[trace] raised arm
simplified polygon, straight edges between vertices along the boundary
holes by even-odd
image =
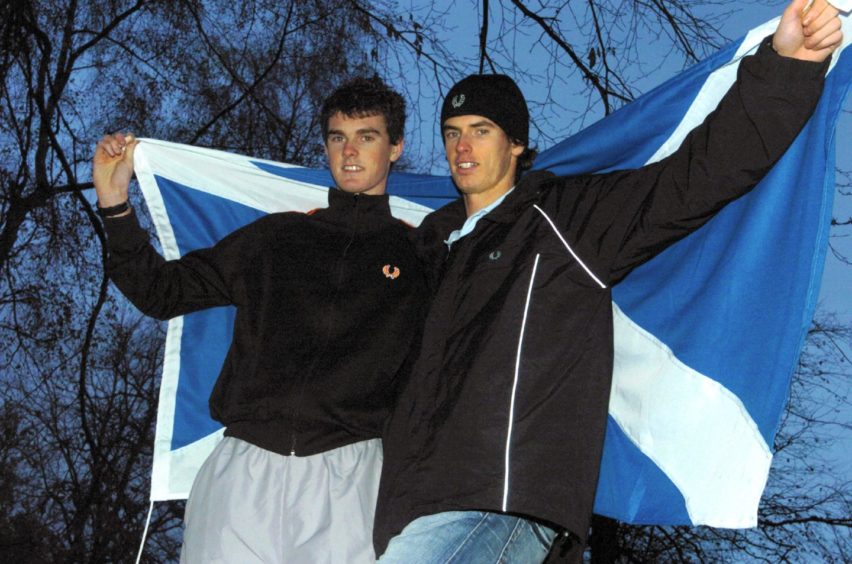
[[[609,269],[611,284],[619,281],[633,269],[703,225],[729,202],[743,195],[756,185],[785,152],[809,118],[820,97],[829,56],[839,45],[841,38],[836,9],[819,0],[803,16],[800,9],[806,0],[796,0],[787,8],[775,34],[761,45],[757,54],[743,59],[738,70],[737,80],[706,120],[689,134],[677,151],[665,159],[637,170],[617,172],[583,179],[576,189],[581,195],[562,220],[563,225],[581,225],[593,231],[583,235],[585,240],[595,242],[586,254],[603,257],[609,266],[601,266],[602,271]]]
[[[238,299],[234,297],[233,274],[249,253],[238,234],[233,234],[213,247],[189,253],[178,260],[166,261],[151,245],[148,233],[140,227],[133,210],[124,206],[128,199],[128,188],[133,175],[133,153],[139,142],[132,134],[117,133],[104,136],[97,144],[93,160],[93,179],[108,240],[109,256],[107,267],[110,277],[123,294],[144,314],[160,319],[165,319],[205,308],[236,303]]]

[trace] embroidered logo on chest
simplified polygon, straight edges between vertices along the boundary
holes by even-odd
[[[384,276],[389,279],[395,279],[399,277],[400,271],[399,267],[390,264],[386,264],[382,269]]]

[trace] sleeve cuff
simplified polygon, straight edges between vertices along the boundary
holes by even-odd
[[[785,57],[778,54],[772,46],[772,34],[762,41],[754,58],[757,71],[768,80],[784,83],[792,83],[804,81],[822,80],[831,63],[831,56],[822,62],[803,61],[790,57]]]
[[[103,218],[103,223],[110,249],[122,249],[133,248],[141,244],[147,244],[149,241],[149,234],[140,226],[134,209],[131,208],[130,213],[124,216]]]

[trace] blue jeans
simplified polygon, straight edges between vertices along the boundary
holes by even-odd
[[[533,521],[514,516],[480,511],[453,511],[422,517],[413,521],[398,535],[391,540],[386,551],[379,560],[379,564],[436,564],[461,563],[465,564],[528,563],[540,563],[545,559],[556,532]]]

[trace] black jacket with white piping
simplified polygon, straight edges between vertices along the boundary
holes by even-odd
[[[702,226],[727,203],[749,191],[781,156],[812,113],[821,92],[826,65],[781,58],[765,42],[756,56],[742,60],[737,81],[716,109],[670,158],[637,170],[573,177],[557,177],[546,171],[527,174],[501,204],[478,222],[473,232],[455,242],[448,254],[442,241],[465,221],[465,208],[461,199],[430,215],[419,230],[423,252],[439,275],[413,372],[397,404],[384,438],[385,458],[374,537],[378,555],[383,553],[390,538],[419,516],[454,510],[484,510],[525,515],[585,538],[595,496],[607,414],[613,362],[611,286],[670,245]]]

